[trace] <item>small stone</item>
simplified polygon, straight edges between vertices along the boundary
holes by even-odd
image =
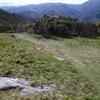
[[[60,61],[64,61],[66,59],[64,58],[55,56],[57,60],[58,59]]]

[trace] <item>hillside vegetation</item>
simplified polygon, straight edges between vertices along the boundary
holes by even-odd
[[[1,9],[0,10],[0,24],[15,24],[24,23],[28,21],[28,17],[23,16],[13,13],[9,13]]]
[[[20,15],[18,14],[12,13],[12,14],[5,11],[1,9],[0,10],[0,32],[6,32],[11,31],[9,32],[13,31],[14,32],[16,28],[14,28],[18,26],[16,25],[24,24],[30,22],[32,19],[25,16]]]
[[[54,40],[53,42],[50,40],[48,40],[52,42],[48,42],[46,43],[50,43],[48,48],[47,50],[45,46],[43,49],[39,49],[42,45],[42,43],[46,42],[46,40],[41,38],[41,39],[36,38],[32,38],[33,36],[21,34],[17,34],[17,33],[14,35],[0,34],[0,74],[1,76],[14,77],[19,77],[24,78],[28,80],[33,84],[35,85],[48,84],[52,83],[57,85],[57,90],[49,93],[44,93],[40,95],[33,96],[27,97],[21,97],[19,94],[19,89],[12,90],[8,91],[0,91],[0,99],[3,100],[16,100],[14,99],[21,100],[23,99],[28,100],[33,100],[33,98],[36,100],[45,100],[49,99],[51,100],[55,99],[57,100],[59,99],[64,100],[68,99],[69,100],[85,100],[89,99],[94,100],[99,100],[98,92],[96,87],[95,84],[92,84],[89,78],[80,73],[80,71],[73,63],[73,61],[68,58],[67,57],[66,51],[65,56],[66,54],[65,60],[59,60],[58,58],[60,51],[62,51],[60,48],[63,48],[64,45],[64,48],[66,43],[66,48],[70,49],[71,51],[73,48],[73,47],[77,46],[77,49],[85,46],[85,41],[84,44],[81,40],[73,39],[73,41],[67,40],[66,39],[63,43],[62,41],[61,44],[64,43],[62,46],[63,47],[58,47],[62,45],[55,44],[58,42]],[[92,48],[92,44],[94,47],[94,43],[99,43],[100,43],[99,40],[94,40],[93,44],[89,42],[92,40],[87,40],[88,44],[86,42],[86,46],[87,48],[89,44]],[[54,50],[54,52],[56,47],[59,51],[60,50],[58,54],[55,57],[55,52],[53,53],[52,54],[51,50]],[[94,74],[99,75],[95,73],[92,73],[91,74],[94,78],[95,76]],[[77,43],[83,43],[83,46],[79,47],[80,44]],[[97,44],[96,45],[99,50],[99,45]],[[72,57],[72,56],[69,52],[69,56]],[[91,68],[92,67],[89,67],[90,71],[91,72]],[[78,56],[76,51],[75,49],[76,54],[74,54]],[[95,66],[93,67],[97,68],[99,67]],[[60,41],[57,41],[60,43],[61,39]],[[81,61],[83,59],[82,57]],[[94,59],[92,58],[91,58],[92,60]],[[79,68],[83,67],[79,65],[81,67]]]
[[[44,15],[43,17],[33,21],[33,20],[30,22],[31,19],[27,21],[27,20],[24,19],[26,18],[18,17],[18,15],[14,14],[10,14],[2,10],[0,10],[0,32],[14,33],[19,32],[26,32],[30,33],[37,34],[41,35],[45,37],[49,37],[49,38],[53,36],[64,37],[64,38],[81,37],[94,38],[98,36],[99,35],[100,35],[98,32],[98,27],[100,26],[98,26],[94,23],[88,23],[80,21],[75,18],[59,16],[50,16]]]
[[[34,21],[35,22],[31,25],[30,23],[30,25],[26,25],[26,27],[25,27],[27,32],[33,33],[35,34],[39,34],[46,37],[46,36],[50,37],[51,36],[57,36],[66,38],[67,36],[67,38],[70,37],[84,37],[93,38],[98,36],[99,34],[97,32],[97,26],[95,24],[91,23],[80,22],[79,20],[71,18],[72,17],[65,17],[59,16],[61,17],[57,16],[54,17],[50,16],[52,17],[45,15],[43,15],[45,16],[41,18]]]

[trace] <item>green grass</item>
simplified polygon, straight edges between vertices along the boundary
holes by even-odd
[[[63,48],[64,48],[66,52],[66,56],[67,58],[69,57],[71,61],[75,63],[73,64],[77,66],[75,67],[79,67],[78,68],[84,75],[86,77],[90,80],[91,83],[95,84],[95,85],[97,88],[100,94],[100,87],[99,89],[100,85],[100,39],[87,39],[77,38],[75,39],[67,40],[63,41],[62,49]]]
[[[92,80],[90,77],[97,77],[93,75],[98,74],[100,69],[98,67],[99,67],[98,63],[99,59],[99,55],[97,56],[92,56],[95,58],[91,58],[91,54],[90,54],[88,49],[91,49],[92,46],[98,49],[100,48],[98,44],[99,43],[99,39],[97,40],[97,44],[95,45],[96,40],[88,40],[84,41],[84,39],[73,39],[73,41],[70,39],[61,40],[57,41],[50,40],[48,48],[50,48],[50,50],[46,51],[45,49],[41,50],[37,50],[37,48],[45,42],[45,40],[39,40],[35,38],[34,39],[32,43],[32,39],[26,38],[28,39],[21,39],[8,35],[4,34],[0,34],[0,76],[17,77],[19,77],[24,78],[38,85],[45,84],[56,84],[58,89],[49,93],[44,93],[39,95],[27,97],[21,97],[18,89],[14,90],[6,91],[0,91],[0,100],[49,100],[99,100],[99,97],[98,92],[95,85],[91,83],[90,79]],[[84,52],[88,53],[84,50],[85,48],[88,52],[89,60],[95,64],[93,61],[95,60],[97,65],[97,69],[98,73],[92,73],[91,70],[85,70],[86,66],[85,65],[87,64],[83,64],[85,55]],[[56,48],[62,51],[65,51],[65,55],[66,59],[64,61],[60,61],[56,59],[54,53],[50,52],[53,48],[55,51],[55,47]],[[85,77],[89,75],[87,75],[84,77],[77,68],[76,66],[71,59],[79,59],[83,61],[83,62],[79,62],[85,66],[80,66],[80,69],[82,69],[82,72],[88,71],[86,73],[93,76],[88,77]],[[89,46],[87,45],[90,44],[90,47],[86,47],[84,46]],[[99,76],[98,78],[98,83],[99,81]],[[92,66],[90,67],[95,66],[91,64]]]

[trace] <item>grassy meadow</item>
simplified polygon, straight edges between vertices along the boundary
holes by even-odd
[[[56,40],[50,39],[46,39],[39,36],[31,35],[32,34],[22,33],[7,34],[3,33],[5,34],[0,34],[0,76],[15,77],[24,78],[28,80],[29,82],[37,85],[46,84],[56,84],[58,88],[54,91],[48,93],[44,93],[39,95],[35,95],[24,97],[20,96],[20,94],[19,89],[12,90],[6,91],[0,91],[0,100],[100,100],[100,38],[95,39],[77,38],[70,39],[58,38],[54,39]]]

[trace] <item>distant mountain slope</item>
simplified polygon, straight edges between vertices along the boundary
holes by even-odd
[[[18,7],[2,7],[2,8],[11,13],[23,14],[21,15],[26,16],[34,18],[34,19],[39,18],[46,14],[47,15],[65,16],[68,16],[80,19],[81,20],[93,22],[98,21],[100,21],[100,0],[88,0],[88,1],[80,5],[65,4],[59,3],[49,3],[43,4],[33,5],[29,5]]]
[[[85,16],[83,20],[86,21],[92,22],[96,22],[100,21],[100,10],[94,10],[96,11],[91,11],[90,13]]]
[[[18,14],[22,14],[29,17],[36,18],[42,17],[42,16],[46,14],[46,15],[50,15],[63,16],[64,16],[79,17],[80,15],[78,11],[71,8],[66,4],[58,3],[46,3],[46,4],[32,5],[28,5],[15,8],[17,7],[9,7],[11,8],[5,7],[4,9],[12,13],[14,12]]]
[[[82,10],[87,14],[97,10],[100,10],[100,0],[88,0],[88,1],[82,4],[81,6],[81,10]]]
[[[89,21],[100,21],[100,0],[90,0],[82,4],[80,8],[82,13],[84,13],[84,20]]]
[[[12,24],[23,23],[27,21],[28,19],[26,17],[19,15],[15,14],[11,14],[1,9],[0,10],[0,24]]]

